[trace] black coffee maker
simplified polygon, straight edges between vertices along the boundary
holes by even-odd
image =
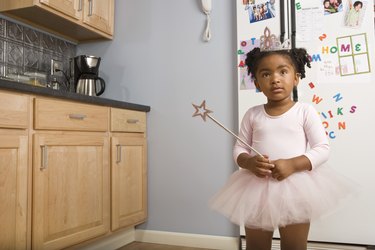
[[[92,96],[98,96],[102,94],[105,89],[105,82],[102,78],[98,76],[100,61],[102,58],[88,55],[80,55],[71,59],[71,73],[73,81],[74,91],[77,93]]]

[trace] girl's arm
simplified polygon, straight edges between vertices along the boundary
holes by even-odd
[[[330,150],[328,140],[321,120],[318,115],[316,110],[312,106],[308,105],[304,113],[304,122],[303,126],[305,133],[309,146],[309,148],[305,154],[293,158],[287,159],[283,159],[277,160],[271,163],[275,164],[272,175],[275,179],[281,180],[286,178],[290,175],[296,172],[308,170],[308,171],[322,164],[328,160],[329,152]]]
[[[310,160],[312,169],[322,164],[327,161],[329,156],[330,150],[328,139],[324,128],[321,120],[316,110],[309,104],[305,112],[304,123],[304,129],[307,140],[309,145],[309,149],[307,151],[304,155]]]
[[[246,169],[250,171],[258,177],[263,178],[271,175],[271,169],[275,166],[270,163],[267,154],[262,157],[258,155],[254,156],[251,156],[251,151],[248,147],[238,140],[237,140],[234,146],[233,152],[233,156],[235,161],[240,168]],[[252,110],[248,110],[245,114],[242,120],[239,135],[239,137],[245,141],[250,145],[252,145],[252,136],[253,132],[252,125],[250,121],[252,120],[251,115]]]

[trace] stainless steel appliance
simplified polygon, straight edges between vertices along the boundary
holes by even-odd
[[[71,62],[72,63],[71,67],[71,71],[73,82],[73,86],[75,87],[74,91],[77,93],[92,96],[98,96],[104,93],[105,87],[105,82],[102,78],[98,76],[99,67],[101,59],[100,57],[85,55],[80,55],[73,58]]]

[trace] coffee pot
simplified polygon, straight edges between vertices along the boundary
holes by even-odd
[[[82,74],[78,80],[76,89],[76,93],[92,96],[99,96],[104,92],[105,88],[105,82],[102,78],[92,74]]]
[[[74,81],[75,92],[81,94],[92,96],[99,96],[104,92],[105,88],[105,81],[100,77],[98,75],[101,58],[99,57],[87,55],[80,55],[73,58],[72,62],[73,64],[71,68]]]

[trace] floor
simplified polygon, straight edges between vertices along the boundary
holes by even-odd
[[[134,242],[131,243],[116,250],[211,250],[213,249],[197,248],[189,247],[177,246],[167,245],[150,243]]]

